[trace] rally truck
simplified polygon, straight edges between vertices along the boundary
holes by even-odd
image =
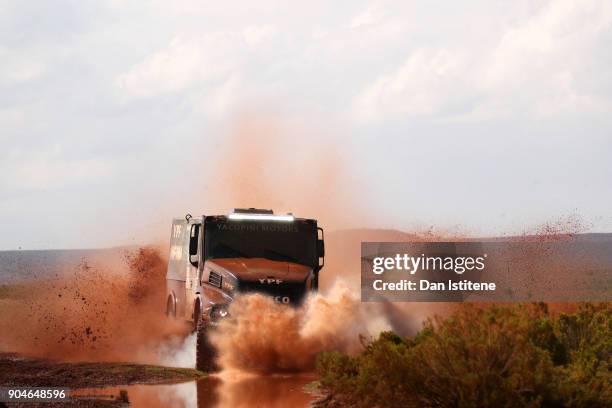
[[[323,231],[314,219],[297,218],[291,214],[276,215],[272,210],[250,209],[234,209],[230,214],[193,217],[187,213],[186,217],[173,219],[167,277],[166,316],[187,320],[197,334],[196,369],[203,371],[216,370],[215,351],[207,337],[220,320],[228,316],[228,307],[238,293],[256,292],[271,296],[276,302],[290,306],[299,305],[309,293],[318,290],[319,274],[324,264],[324,242]]]

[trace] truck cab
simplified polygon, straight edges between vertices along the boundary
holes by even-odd
[[[166,315],[192,321],[195,329],[201,319],[212,322],[227,315],[227,308],[237,294],[253,292],[269,295],[281,304],[299,305],[309,293],[318,290],[319,274],[324,264],[324,242],[323,231],[314,219],[296,218],[292,214],[276,215],[270,210],[250,209],[236,209],[228,215],[216,215],[196,217],[190,215],[172,220],[170,251],[167,274]]]

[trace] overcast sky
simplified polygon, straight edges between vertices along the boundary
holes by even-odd
[[[588,230],[612,232],[612,1],[354,1],[348,2],[120,1],[0,1],[0,249],[93,247],[157,241],[169,231],[170,218],[190,211],[197,214],[224,211],[235,205],[281,206],[339,227],[460,228],[475,234],[519,233],[544,222],[579,218]],[[238,185],[253,193],[244,197],[232,190]],[[244,176],[243,184],[228,181],[227,172],[234,172],[231,181]]]

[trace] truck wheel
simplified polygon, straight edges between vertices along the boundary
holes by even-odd
[[[213,372],[220,371],[216,361],[217,355],[216,350],[210,341],[209,336],[210,327],[204,320],[200,318],[197,325],[196,346],[196,369],[203,372]]]

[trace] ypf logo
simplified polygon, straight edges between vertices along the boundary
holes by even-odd
[[[259,280],[261,284],[276,284],[278,285],[282,283],[283,281],[280,279],[273,278],[269,277],[270,278],[260,278]]]

